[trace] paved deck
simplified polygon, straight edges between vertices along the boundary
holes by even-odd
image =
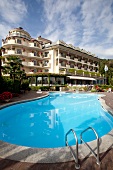
[[[74,161],[67,162],[63,163],[56,163],[52,164],[48,163],[27,163],[16,161],[5,159],[0,158],[0,170],[73,170],[75,169],[75,165]],[[113,151],[112,147],[113,147],[112,145],[105,153],[100,154],[100,157],[101,163],[100,167],[96,164],[95,159],[94,157],[91,157],[83,159],[80,162],[81,168],[79,169],[84,170],[112,170],[113,168],[113,159],[112,161],[113,155]],[[13,101],[18,101],[28,99],[30,99],[42,96],[44,94],[39,94],[35,92],[31,92],[24,95],[19,96],[18,98],[14,98]],[[103,97],[107,105],[113,109],[113,93],[101,93],[107,95]]]

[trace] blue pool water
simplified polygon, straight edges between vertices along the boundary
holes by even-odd
[[[2,140],[14,144],[32,147],[45,148],[50,148],[61,147],[65,146],[65,135],[70,128],[74,129],[76,131],[78,139],[80,139],[80,133],[85,129],[90,126],[96,130],[100,137],[108,133],[113,127],[113,117],[109,114],[101,107],[100,103],[96,94],[88,94],[66,93],[50,93],[51,95],[45,98],[29,102],[13,105],[0,110],[0,140]],[[95,139],[93,132],[89,130],[84,134],[83,138],[87,141],[91,141]],[[74,145],[75,141],[72,134],[68,135],[68,140],[70,145]]]

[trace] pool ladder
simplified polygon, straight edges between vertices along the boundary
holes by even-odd
[[[100,165],[99,154],[99,138],[97,133],[94,128],[90,127],[88,127],[88,128],[81,132],[80,137],[81,144],[84,143],[88,149],[89,149],[96,159],[96,163],[99,165]],[[67,145],[70,149],[72,155],[75,161],[75,167],[76,169],[80,169],[80,166],[78,156],[78,139],[76,134],[74,130],[72,129],[71,129],[66,133],[65,137],[65,141],[66,147]],[[93,149],[83,140],[82,135],[82,134],[88,130],[91,129],[94,133],[96,137],[97,145],[97,153],[95,153]],[[76,143],[76,149],[74,150],[76,150],[75,154],[71,146],[69,146],[67,139],[67,137],[70,132],[72,132],[74,136]]]

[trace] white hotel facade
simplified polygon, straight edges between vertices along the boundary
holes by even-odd
[[[19,56],[22,61],[23,67],[27,75],[38,74],[42,73],[49,74],[47,73],[61,74],[72,80],[73,80],[74,85],[75,84],[81,80],[82,81],[86,81],[86,80],[91,82],[94,81],[99,81],[103,84],[103,79],[101,75],[99,73],[99,58],[87,51],[74,46],[70,44],[66,44],[65,42],[59,40],[55,43],[40,36],[36,39],[32,38],[29,33],[24,30],[24,29],[20,27],[10,30],[9,33],[3,41],[2,39],[2,49],[3,47],[2,54],[3,59],[2,61],[2,65],[4,65],[7,60],[7,57],[14,56]]]

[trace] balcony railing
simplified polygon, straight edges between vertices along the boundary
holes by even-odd
[[[33,62],[28,62],[24,61],[22,62],[23,66],[28,66],[32,67],[30,66],[35,67],[42,67],[42,64],[38,64],[40,63],[36,64]]]
[[[24,35],[20,33],[10,33],[10,36],[16,36],[28,39],[29,40],[31,39],[26,35]]]
[[[42,63],[43,67],[50,67],[50,63],[43,63],[43,65]]]
[[[43,58],[51,58],[51,55],[49,54],[47,55],[43,55]]]
[[[61,54],[59,54],[59,58],[65,58],[66,60],[66,56],[65,56]]]
[[[69,60],[71,58],[69,56],[65,56],[67,57],[65,58]]]
[[[71,75],[85,76],[88,77],[96,77],[94,78],[98,77],[102,77],[100,73],[87,71],[82,70],[78,70],[72,69],[71,68],[67,70],[66,73],[66,74]]]
[[[64,67],[66,67],[66,64],[59,63],[59,66]]]

